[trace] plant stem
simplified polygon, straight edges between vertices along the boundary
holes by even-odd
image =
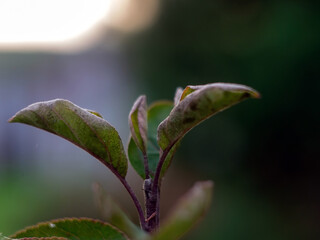
[[[176,143],[174,142],[165,149],[162,153],[160,157],[160,159],[156,169],[155,176],[154,178],[152,191],[155,192],[157,192],[159,187],[159,184],[160,176],[164,162],[168,154],[174,145]]]
[[[145,178],[148,179],[150,178],[150,173],[148,161],[148,157],[146,153],[143,154],[144,160],[145,174]]]
[[[159,196],[158,192],[155,194],[152,189],[153,181],[151,178],[144,180],[144,187],[143,185],[145,199],[146,215],[146,225],[147,229],[145,229],[149,232],[152,232],[158,228],[159,224],[158,218],[159,214],[159,210],[157,207],[159,200]]]
[[[146,197],[146,201],[147,217],[150,221],[146,222],[147,229],[150,233],[159,227],[160,211],[160,177],[163,165],[169,153],[175,144],[176,144],[177,140],[173,142],[161,153],[161,154],[157,168],[155,174],[155,176],[152,182],[151,191],[150,190],[148,194],[145,189],[145,196],[149,197]],[[151,215],[154,215],[154,217],[150,219]]]
[[[146,230],[146,223],[142,207],[134,192],[126,180],[122,177],[119,178],[119,179],[128,192],[132,199],[138,212],[140,223],[141,228],[144,230]]]
[[[143,210],[139,201],[137,198],[136,194],[134,192],[124,177],[119,174],[113,167],[104,162],[102,163],[107,166],[115,175],[120,181],[126,189],[133,201],[136,208],[138,212],[140,224],[141,228],[146,231],[147,227],[146,228],[146,223],[144,215]]]

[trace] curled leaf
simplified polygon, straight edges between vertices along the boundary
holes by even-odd
[[[132,137],[136,144],[139,148],[144,154],[146,153],[147,145],[147,127],[148,129],[147,120],[147,109],[146,96],[140,96],[135,102],[130,112],[129,117],[129,124]]]
[[[21,110],[8,121],[13,122],[24,123],[47,131],[62,137],[66,139],[85,150],[99,160],[115,173],[125,177],[127,172],[127,158],[125,154],[121,140],[117,131],[105,120],[77,106],[69,101],[61,99],[51,100],[51,101],[35,103]]]
[[[92,114],[93,114],[101,118],[103,118],[101,114],[93,110],[88,109],[84,109],[86,110]]]
[[[120,231],[116,228],[109,224],[101,221],[87,218],[66,218],[64,219],[60,219],[47,222],[40,223],[34,226],[29,227],[12,235],[11,238],[18,239],[39,239],[72,240],[116,240],[127,240],[128,238]]]
[[[188,86],[182,93],[180,101],[172,110],[167,118],[163,121],[161,123],[158,128],[158,143],[162,150],[173,147],[187,132],[200,123],[211,116],[227,108],[248,98],[258,98],[260,94],[250,87],[238,84],[214,83],[200,86]]]
[[[177,203],[170,214],[164,221],[159,230],[155,234],[151,240],[157,240],[178,239],[191,229],[196,223],[198,223],[207,211],[210,205],[212,196],[213,188],[213,183],[210,181],[206,181],[202,182],[197,182]]]
[[[157,128],[160,122],[164,120],[169,114],[172,109],[173,105],[172,101],[158,101],[150,105],[147,112],[148,129],[147,140],[148,138],[147,145],[147,153],[149,168],[151,175],[155,172],[159,159],[159,152],[160,148],[157,142]],[[128,154],[130,162],[133,167],[138,174],[145,180],[144,161],[144,157],[141,151],[140,151],[132,137],[130,137],[128,145]]]

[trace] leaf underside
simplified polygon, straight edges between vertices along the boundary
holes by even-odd
[[[24,123],[47,131],[62,137],[80,147],[95,157],[108,167],[114,172],[116,172],[125,178],[127,171],[127,158],[120,138],[118,133],[113,126],[112,126],[97,113],[90,110],[90,112],[77,106],[69,101],[61,99],[51,100],[51,101],[35,103],[23,109],[10,119],[9,122],[15,122]]]
[[[167,118],[160,123],[158,130],[158,143],[162,150],[173,147],[188,131],[206,119],[219,112],[227,108],[248,98],[258,98],[260,94],[250,87],[238,84],[214,83],[210,84],[197,86],[187,86],[181,95],[180,101],[172,110]]]
[[[146,153],[147,147],[147,127],[148,129],[147,120],[147,107],[146,96],[142,95],[137,99],[132,108],[129,114],[129,125],[131,133],[131,135],[136,144],[143,153]]]
[[[148,129],[147,154],[148,158],[149,168],[151,172],[151,176],[155,172],[157,165],[159,161],[159,152],[160,148],[157,142],[157,130],[159,123],[168,116],[173,107],[173,103],[169,101],[159,101],[152,104],[147,111]],[[138,174],[145,180],[144,162],[144,158],[142,153],[137,146],[134,141],[132,137],[130,137],[128,147],[128,154],[130,162],[133,167]]]
[[[114,227],[107,223],[102,222],[102,221],[85,218],[67,218],[65,219],[55,220],[48,222],[40,223],[34,226],[25,229],[11,236],[11,238],[20,239],[37,239],[39,238],[52,239],[83,240],[124,240],[128,239],[124,234]]]

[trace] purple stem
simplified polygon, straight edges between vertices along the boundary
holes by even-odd
[[[146,230],[146,224],[144,215],[143,210],[139,201],[136,196],[134,192],[128,183],[124,178],[120,177],[119,179],[130,195],[133,201],[138,212],[141,228],[144,230]]]
[[[146,179],[150,178],[150,173],[148,161],[148,157],[146,153],[143,154],[144,160],[145,173],[145,177]]]
[[[102,161],[101,162],[105,165],[113,172],[123,185],[126,189],[133,201],[136,208],[138,212],[139,217],[140,225],[143,230],[146,230],[146,223],[142,207],[134,192],[124,177],[119,174],[116,169],[112,168],[114,167]]]

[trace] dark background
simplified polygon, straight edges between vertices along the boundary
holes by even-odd
[[[163,0],[155,23],[145,30],[133,33],[121,33],[114,30],[106,32],[100,42],[83,51],[74,53],[34,52],[0,52],[0,203],[0,232],[8,235],[28,225],[54,218],[69,216],[83,216],[101,218],[92,200],[91,182],[100,182],[134,218],[135,214],[132,203],[127,202],[128,194],[107,169],[88,155],[64,140],[28,126],[6,123],[7,119],[20,109],[34,102],[61,97],[68,99],[83,107],[97,110],[118,129],[125,144],[128,136],[127,115],[135,98],[140,94],[147,94],[149,104],[158,99],[171,99],[177,86],[215,82],[230,82],[248,85],[258,90],[263,97],[258,100],[248,100],[208,120],[190,132],[183,141],[164,183],[162,204],[164,216],[178,197],[198,180],[212,179],[215,183],[213,203],[208,214],[192,233],[183,239],[262,239],[319,239],[320,203],[319,180],[319,121],[318,92],[320,88],[319,77],[319,4],[312,1],[281,1]],[[129,177],[139,192],[141,183],[131,168]]]

